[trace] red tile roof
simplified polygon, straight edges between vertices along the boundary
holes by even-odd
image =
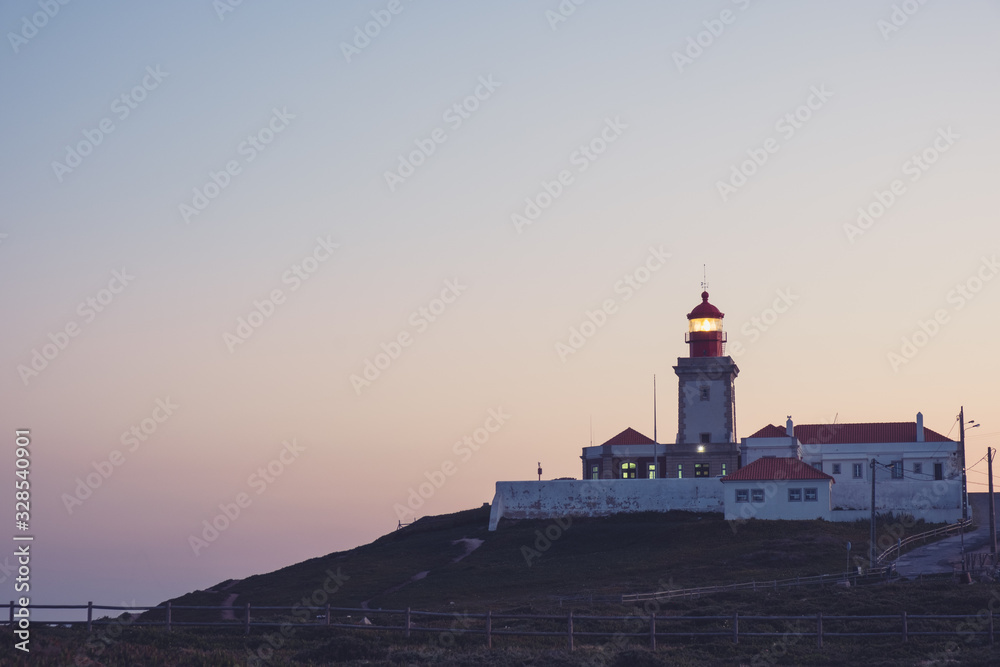
[[[648,444],[654,444],[654,441],[648,437],[629,427],[615,436],[603,443],[601,446],[608,445],[625,445]]]
[[[737,471],[722,478],[722,482],[737,481],[780,480],[834,480],[833,477],[818,470],[798,459],[793,457],[765,457],[760,458]]]
[[[916,442],[916,422],[895,422],[891,423],[818,424],[799,424],[794,426],[794,434],[801,444],[839,444]],[[759,438],[786,437],[786,429],[769,424],[748,437]],[[924,442],[955,442],[931,429],[924,427]]]

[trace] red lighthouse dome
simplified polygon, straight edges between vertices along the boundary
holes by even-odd
[[[695,307],[687,316],[689,323],[689,329],[685,339],[689,346],[689,357],[719,357],[724,356],[724,346],[727,338],[722,326],[724,315],[718,308],[708,302],[709,293],[705,290],[702,294],[702,303]]]

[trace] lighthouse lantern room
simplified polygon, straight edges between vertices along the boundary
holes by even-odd
[[[689,329],[684,339],[689,345],[689,357],[723,357],[726,338],[726,334],[723,330],[723,322],[724,314],[708,302],[709,293],[705,291],[701,293],[702,303],[695,307],[687,316],[689,323]]]

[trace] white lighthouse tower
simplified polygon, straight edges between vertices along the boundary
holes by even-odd
[[[679,379],[678,394],[678,431],[674,449],[677,454],[693,451],[695,461],[728,463],[726,472],[735,471],[738,459],[738,447],[735,430],[736,424],[734,382],[739,370],[732,358],[725,355],[726,334],[723,328],[724,314],[708,301],[709,295],[706,290],[702,295],[702,302],[687,315],[689,326],[685,339],[689,346],[689,358],[680,357],[674,369]],[[722,472],[716,465],[711,465],[713,476]]]

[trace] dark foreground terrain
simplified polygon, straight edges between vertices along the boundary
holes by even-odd
[[[86,634],[85,629],[33,627],[30,657],[13,650],[9,640],[0,652],[0,664],[63,665],[473,665],[477,667],[519,665],[976,665],[1000,664],[1000,652],[989,643],[989,613],[1000,601],[1000,587],[988,581],[962,585],[952,576],[844,588],[832,585],[771,588],[623,604],[622,594],[755,580],[761,582],[845,571],[848,540],[863,551],[869,526],[818,522],[751,522],[734,526],[713,514],[671,513],[570,521],[509,522],[493,534],[485,530],[488,507],[420,521],[356,549],[306,561],[271,573],[227,582],[171,600],[173,631],[140,623],[163,623],[166,614],[158,609],[137,618],[123,616]],[[430,632],[379,630],[378,625],[402,625],[402,616],[384,611],[409,609],[440,612],[438,617],[414,617],[413,626],[435,628]],[[649,615],[657,614],[657,632],[718,631],[718,635],[659,636],[655,652],[649,649]],[[914,534],[930,527],[887,518],[878,528],[880,534]],[[576,616],[634,617],[632,621],[575,620],[574,650],[570,652],[565,631],[570,610]],[[271,627],[252,627],[246,637],[241,620],[249,602],[254,623],[273,622]],[[493,613],[493,649],[487,649],[482,613]],[[502,630],[547,630],[558,636],[502,636]],[[321,627],[329,603],[332,623],[357,624],[358,630]],[[891,615],[885,621],[841,621],[836,616]],[[820,649],[815,634],[817,614],[823,614],[824,640]],[[835,632],[884,631],[885,636],[834,636]],[[179,625],[196,620],[227,624],[206,629]],[[739,644],[732,642],[733,614],[741,616]],[[548,619],[502,619],[502,614],[545,615]],[[910,615],[908,642],[902,638],[903,611]],[[911,618],[925,613],[957,617],[928,620]],[[177,610],[187,605],[225,607],[211,610]],[[753,620],[753,616],[783,616],[808,618]],[[586,636],[587,631],[607,631],[614,636]],[[914,636],[919,631],[941,632],[935,637]],[[711,621],[691,621],[697,617],[727,617]],[[337,608],[366,608],[351,613]]]

